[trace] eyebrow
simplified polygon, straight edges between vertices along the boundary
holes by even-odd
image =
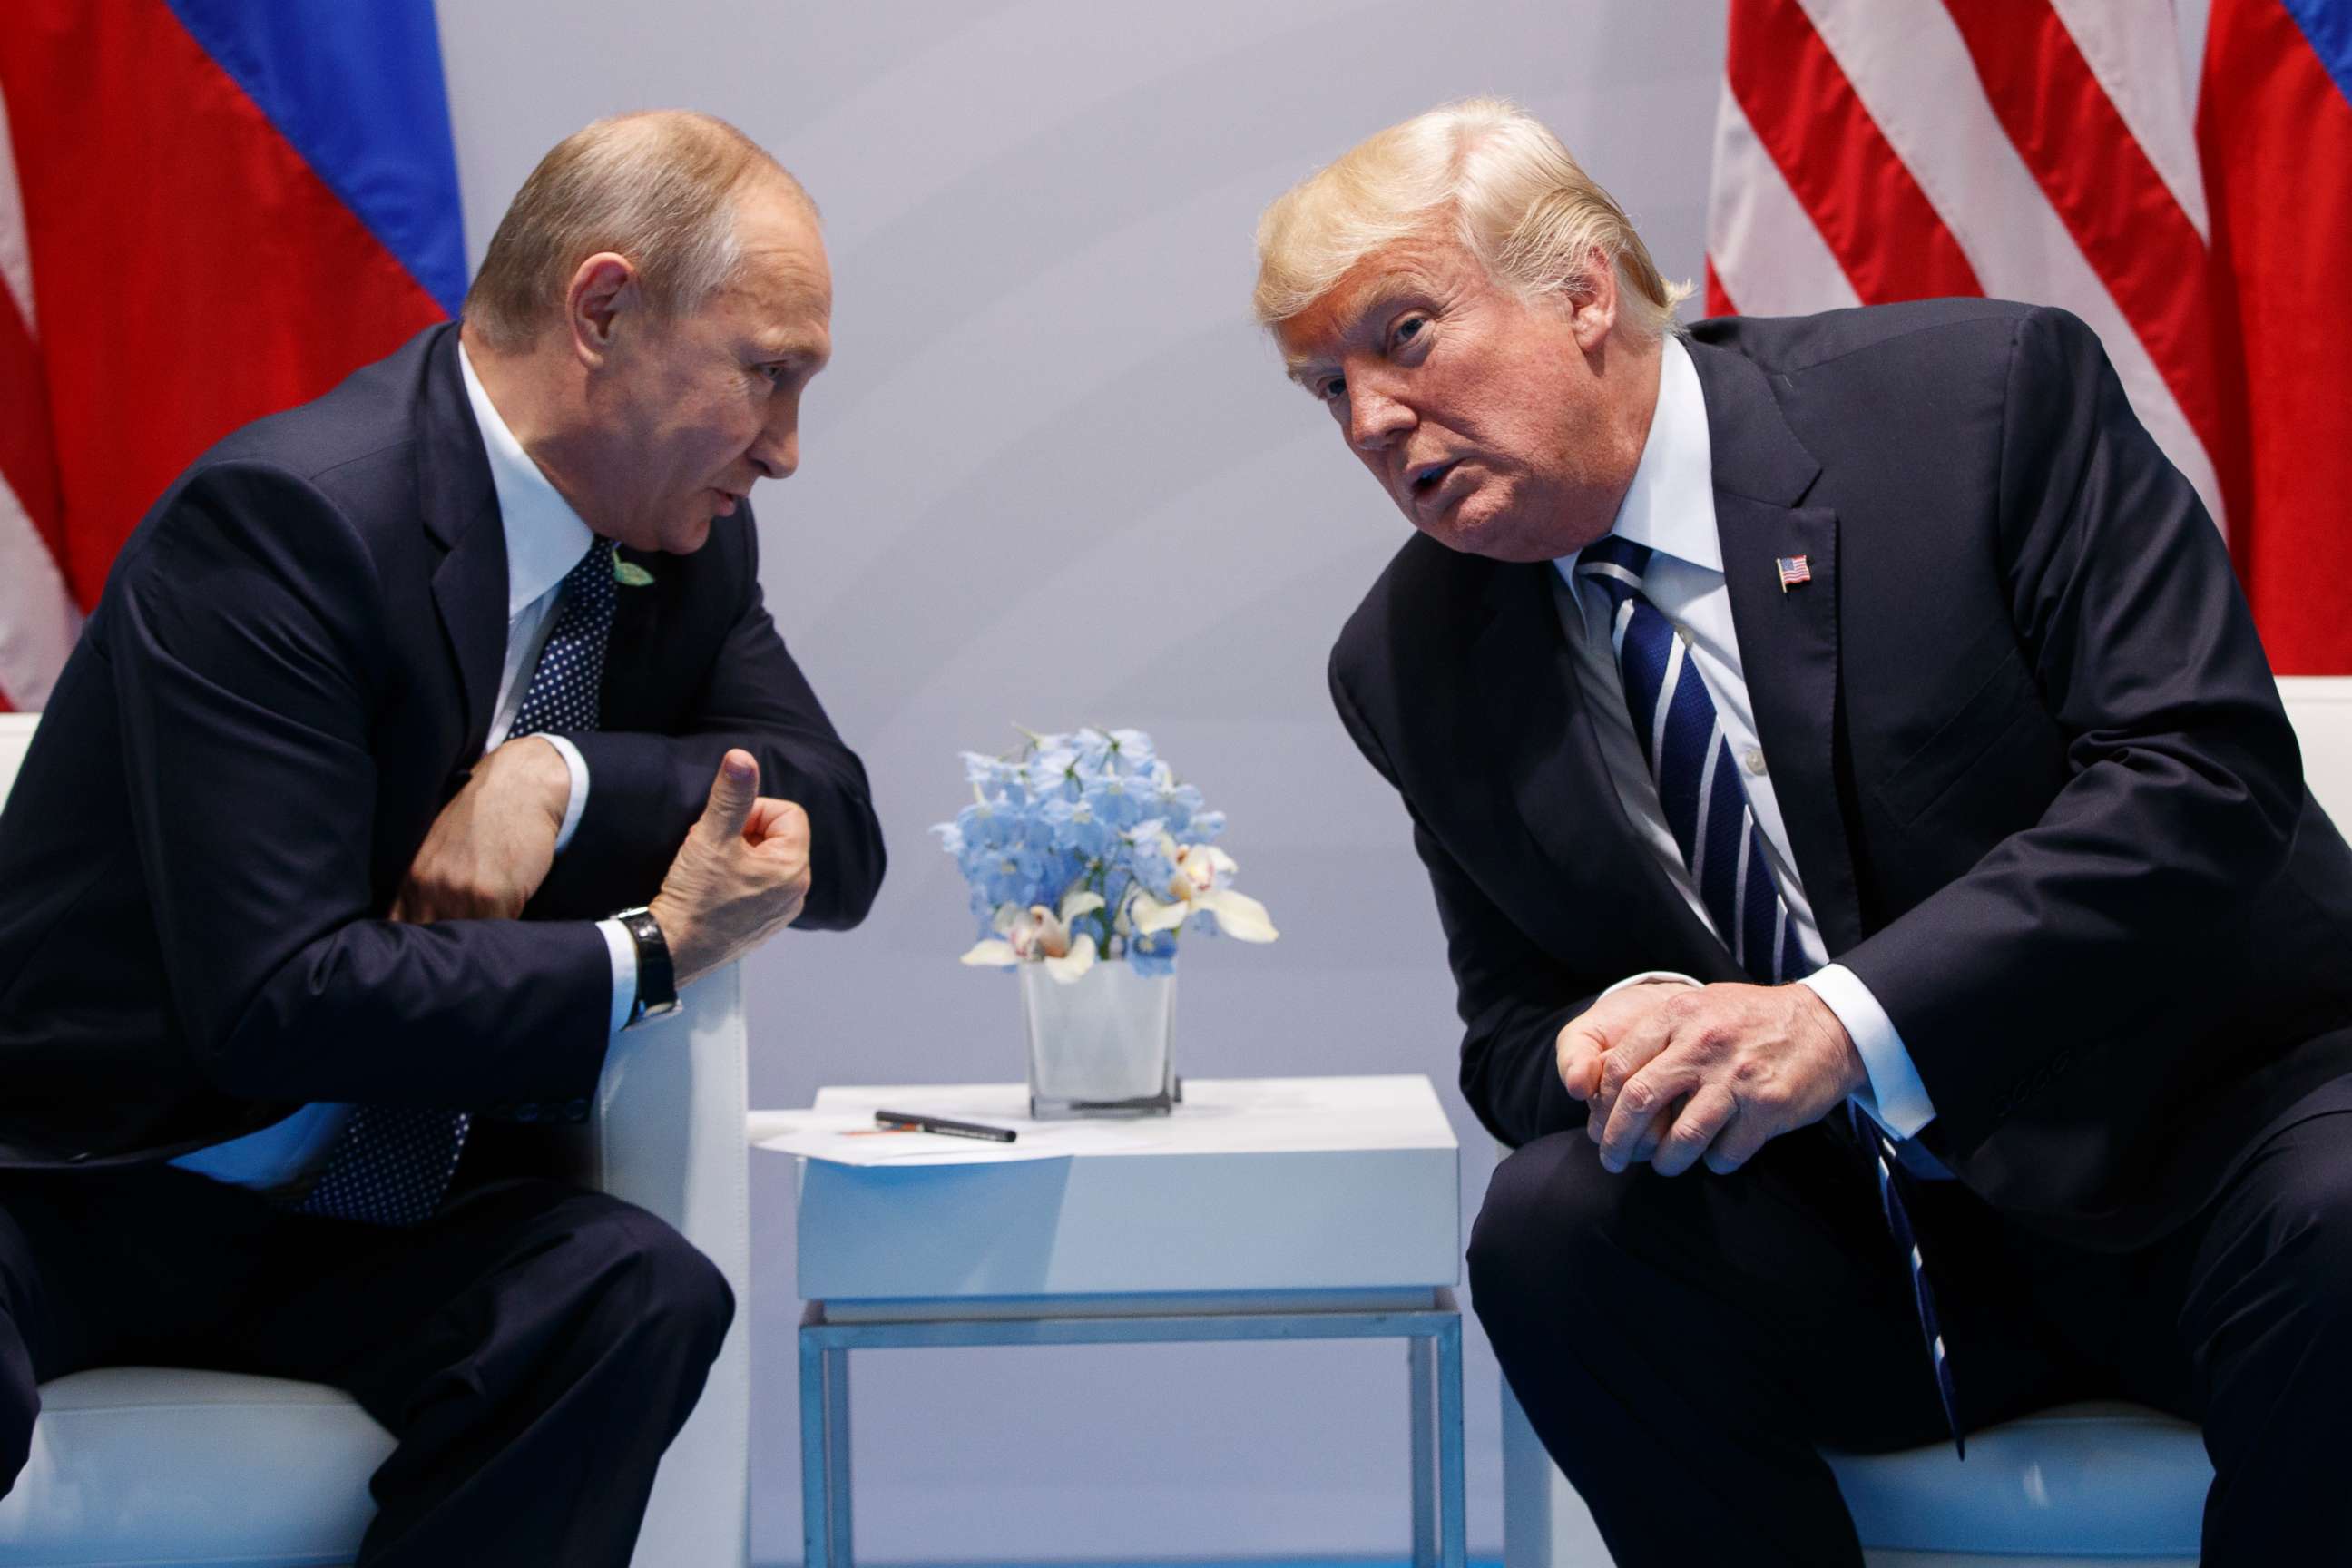
[[[1408,268],[1386,274],[1364,289],[1360,298],[1349,306],[1342,329],[1335,334],[1335,340],[1343,342],[1361,330],[1365,321],[1405,296],[1431,292],[1431,281]],[[1286,374],[1290,380],[1311,393],[1313,378],[1327,368],[1328,362],[1310,356],[1285,352]]]

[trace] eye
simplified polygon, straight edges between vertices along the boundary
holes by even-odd
[[[1391,352],[1407,347],[1423,336],[1423,330],[1430,323],[1427,317],[1416,314],[1407,316],[1400,320],[1391,331]]]
[[[1344,378],[1333,376],[1318,383],[1315,388],[1316,395],[1328,404],[1345,395],[1346,385]]]
[[[759,365],[756,370],[772,385],[779,384],[784,380],[787,374],[787,368],[783,363],[772,362]]]

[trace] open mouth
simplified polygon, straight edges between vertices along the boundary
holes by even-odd
[[[1416,500],[1423,499],[1432,494],[1442,480],[1457,464],[1458,459],[1423,464],[1409,472],[1409,489]]]

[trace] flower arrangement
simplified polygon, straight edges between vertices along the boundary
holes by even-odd
[[[962,753],[974,802],[933,829],[962,870],[982,938],[961,960],[966,965],[1007,968],[1039,962],[1056,982],[1073,983],[1099,961],[1126,961],[1140,974],[1171,973],[1181,929],[1266,943],[1278,937],[1262,903],[1231,889],[1235,862],[1211,842],[1224,827],[1224,814],[1205,809],[1198,788],[1180,783],[1142,731],[1084,728],[1071,733],[1036,734],[1024,731],[1025,744],[1006,757]]]

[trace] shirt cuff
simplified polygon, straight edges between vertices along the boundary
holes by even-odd
[[[547,742],[557,750],[566,764],[570,776],[569,798],[554,845],[555,853],[562,852],[572,838],[583,813],[589,789],[589,776],[586,760],[572,742],[559,734],[539,731],[538,737]]]
[[[1654,982],[1675,982],[1689,987],[1700,987],[1704,983],[1692,976],[1679,972],[1646,971],[1625,977],[1606,988],[1594,998],[1596,1002],[1618,992],[1635,985]]]
[[[616,1035],[625,1026],[635,1005],[637,988],[637,957],[635,939],[618,920],[598,921],[597,927],[606,942],[611,962],[612,993],[610,1032]]]
[[[1797,982],[1813,990],[1844,1026],[1862,1058],[1869,1081],[1868,1089],[1852,1097],[1892,1138],[1909,1139],[1934,1118],[1937,1112],[1896,1027],[1864,983],[1842,964],[1831,963]]]

